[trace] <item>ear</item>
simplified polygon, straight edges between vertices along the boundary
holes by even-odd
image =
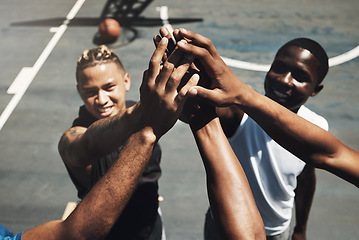
[[[312,94],[311,95],[312,97],[315,96],[323,89],[324,85],[322,84],[318,84],[315,88]]]
[[[131,80],[130,82],[130,77],[129,73],[126,72],[124,76],[124,80],[125,86],[126,91],[129,91],[130,90]]]

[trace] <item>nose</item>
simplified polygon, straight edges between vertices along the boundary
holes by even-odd
[[[108,99],[108,96],[105,91],[99,90],[98,95],[97,93],[96,103],[100,105],[105,105],[108,101],[109,97]]]
[[[291,86],[292,84],[292,77],[291,72],[288,72],[284,74],[279,78],[280,82],[281,82],[286,85]]]

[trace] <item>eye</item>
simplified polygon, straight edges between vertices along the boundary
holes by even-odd
[[[298,70],[294,70],[296,71],[292,71],[292,77],[298,81],[299,82],[310,82],[310,80],[311,80],[309,75],[304,71]]]
[[[115,85],[108,85],[104,87],[104,90],[109,91],[111,91],[115,89]]]
[[[282,62],[274,62],[271,67],[271,71],[278,74],[282,74],[288,72],[288,67]]]
[[[84,93],[86,97],[92,97],[96,95],[97,93],[97,91],[93,90],[86,90]]]

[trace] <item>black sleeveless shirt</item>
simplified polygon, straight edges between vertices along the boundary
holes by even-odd
[[[144,171],[132,196],[126,207],[110,233],[106,239],[143,239],[140,237],[134,237],[133,235],[143,234],[142,231],[146,235],[148,231],[146,229],[151,228],[157,217],[158,201],[158,180],[161,175],[160,161],[161,159],[161,150],[159,144],[156,144],[148,163],[145,168]],[[113,164],[122,148],[122,145],[119,149],[101,158],[97,161],[93,163],[91,170],[91,187],[95,185],[98,180],[104,175]],[[79,126],[88,128],[93,123],[98,120],[90,114],[84,106],[81,106],[79,110],[79,117],[74,120],[72,127]],[[80,185],[68,170],[71,179],[78,191],[78,196],[81,200],[90,190]],[[130,101],[126,101],[126,107],[132,106],[136,102]]]

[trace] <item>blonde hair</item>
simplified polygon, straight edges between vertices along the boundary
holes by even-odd
[[[116,54],[106,46],[105,45],[101,45],[96,48],[84,50],[81,56],[77,61],[76,76],[76,80],[78,77],[78,71],[89,67],[93,67],[94,66],[112,62],[116,63],[123,72],[124,68],[121,62]]]

